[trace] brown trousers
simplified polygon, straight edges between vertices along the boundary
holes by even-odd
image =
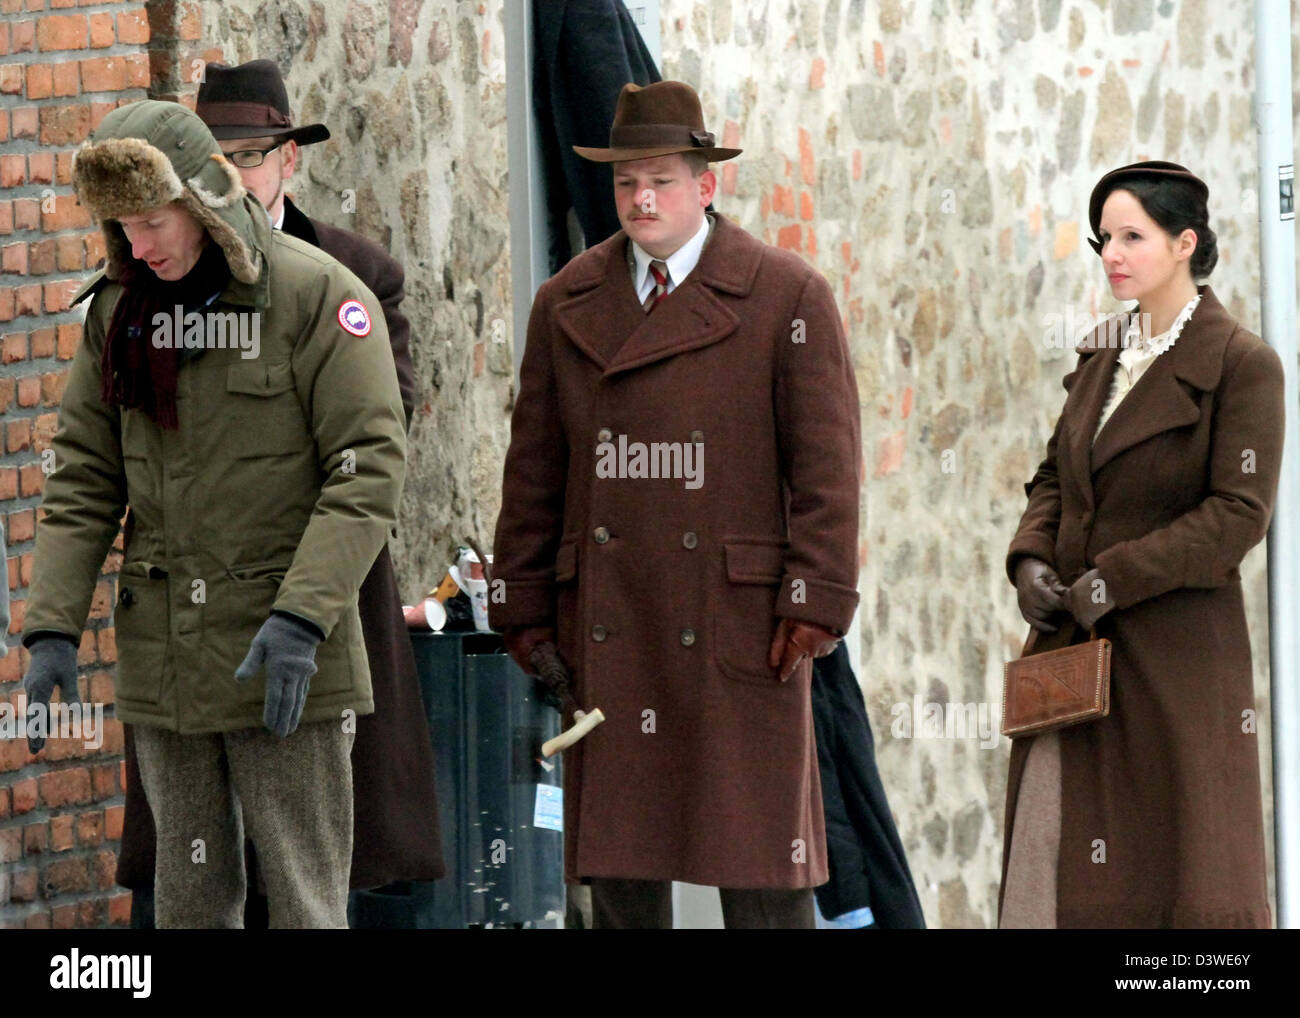
[[[261,728],[200,735],[183,735],[146,725],[135,725],[134,736],[142,783],[156,824],[155,912],[157,928],[242,928],[247,882],[244,849],[244,829],[255,846],[268,901],[271,928],[346,928],[353,825],[353,804],[350,753],[355,735],[343,731],[339,720],[304,724],[285,739]]]
[[[672,929],[671,881],[608,878],[591,878],[592,929]],[[815,918],[812,889],[740,889],[718,888],[726,929],[815,929]]]

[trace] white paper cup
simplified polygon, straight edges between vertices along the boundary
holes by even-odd
[[[446,610],[443,603],[432,597],[427,597],[424,602],[425,616],[431,630],[437,632],[443,631],[447,620]]]

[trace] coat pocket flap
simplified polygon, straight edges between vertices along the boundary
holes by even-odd
[[[135,560],[124,563],[119,570],[119,576],[124,577],[155,579],[160,579],[168,577],[168,571],[157,564],[142,560]]]
[[[291,365],[287,362],[265,362],[256,360],[232,365],[228,368],[226,387],[228,392],[267,397],[286,392],[293,388],[294,380]]]
[[[575,540],[569,540],[561,543],[556,553],[555,566],[555,582],[561,582],[571,580],[576,576],[577,566],[577,544]]]
[[[733,583],[778,583],[783,575],[784,549],[776,544],[724,543],[727,577]]]

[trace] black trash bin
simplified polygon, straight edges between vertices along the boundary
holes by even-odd
[[[505,652],[500,634],[475,632],[415,633],[411,635],[436,760],[441,834],[448,875],[438,882],[406,882],[350,895],[349,922],[355,928],[447,928],[561,925],[564,912],[563,835],[559,828],[560,758],[541,762],[540,745],[560,732],[559,714],[540,700],[536,680],[524,674]]]

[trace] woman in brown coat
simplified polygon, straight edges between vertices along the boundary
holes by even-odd
[[[1270,926],[1251,659],[1238,565],[1266,533],[1276,489],[1283,439],[1283,372],[1277,353],[1231,318],[1208,285],[1195,285],[1217,262],[1215,234],[1208,228],[1207,185],[1177,164],[1147,161],[1113,171],[1100,180],[1090,200],[1090,224],[1115,298],[1135,301],[1150,330],[1098,327],[1078,345],[1078,366],[1063,380],[1068,396],[1043,462],[1026,489],[1029,501],[1005,563],[1025,618],[1038,632],[1034,653],[1088,640],[1090,626],[1113,643],[1110,716],[1014,743],[1008,784],[1000,916],[1001,927],[1265,927]]]

